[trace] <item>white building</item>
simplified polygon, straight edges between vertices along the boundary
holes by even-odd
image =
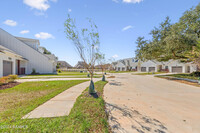
[[[57,61],[55,56],[53,55],[46,55],[39,51],[40,45],[39,41],[40,40],[17,37],[12,36],[12,35],[0,28],[0,77],[5,76],[11,74],[19,74],[17,75],[26,74],[31,74],[34,68],[36,72],[41,74],[48,73],[52,73],[56,72],[56,67]]]
[[[137,70],[138,64],[138,60],[136,60],[133,58],[128,58],[126,59],[120,60],[112,63],[112,68],[113,66],[114,70],[119,71],[128,71],[131,70],[129,71],[136,70]]]
[[[180,61],[174,60],[172,60],[168,62],[165,64],[165,68],[166,66],[169,70],[169,72],[173,72],[172,73],[174,72],[181,73],[191,73],[198,70],[198,68],[196,64],[190,63],[181,63]]]
[[[156,72],[162,69],[162,65],[164,65],[160,62],[149,60],[150,61],[142,62],[138,62],[140,63],[140,67],[139,67],[138,71],[145,72]]]
[[[198,70],[197,65],[192,63],[183,63],[177,60],[172,60],[165,62],[160,62],[153,60],[149,60],[144,62],[136,60],[133,58],[128,58],[130,59],[125,59],[117,61],[112,63],[114,70],[119,71],[138,70],[136,71],[143,72],[155,72],[164,71],[172,73],[190,73]],[[129,64],[128,62],[129,60]]]

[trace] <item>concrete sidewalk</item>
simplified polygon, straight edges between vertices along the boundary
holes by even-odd
[[[52,78],[48,79],[44,78],[45,79],[39,78],[41,79],[19,79],[15,81],[22,83],[25,82],[30,82],[43,81],[51,81],[64,80],[90,80],[90,78]],[[95,81],[97,79],[98,80],[102,78],[95,78]]]
[[[69,115],[70,112],[78,96],[89,86],[90,82],[91,81],[87,81],[87,82],[82,83],[72,87],[68,89],[51,99],[45,103],[41,105],[23,117],[22,119],[30,118],[34,118],[51,117],[56,117]],[[96,79],[94,79],[94,82],[99,81]]]

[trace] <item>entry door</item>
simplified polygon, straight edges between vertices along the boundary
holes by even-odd
[[[187,73],[190,73],[190,66],[187,66]]]
[[[12,74],[12,62],[10,61],[3,61],[3,76],[7,76],[11,74]]]

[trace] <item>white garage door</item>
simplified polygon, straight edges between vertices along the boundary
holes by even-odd
[[[155,67],[149,67],[149,72],[155,72]]]
[[[141,72],[146,72],[146,67],[141,67]]]
[[[182,66],[173,66],[172,68],[172,72],[175,73],[182,73],[182,68],[183,70]]]
[[[10,61],[3,61],[3,76],[7,76],[11,74],[12,74],[12,62]]]

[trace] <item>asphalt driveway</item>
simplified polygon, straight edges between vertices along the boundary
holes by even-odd
[[[113,74],[117,77],[109,80],[109,84],[106,85],[104,91],[104,97],[107,104],[107,110],[110,114],[109,118],[109,122],[112,128],[113,132],[119,132],[142,133],[150,133],[154,132],[159,133],[200,133],[200,88],[192,86],[177,82],[164,79],[156,78],[152,76],[145,76],[133,75],[129,74]]]

